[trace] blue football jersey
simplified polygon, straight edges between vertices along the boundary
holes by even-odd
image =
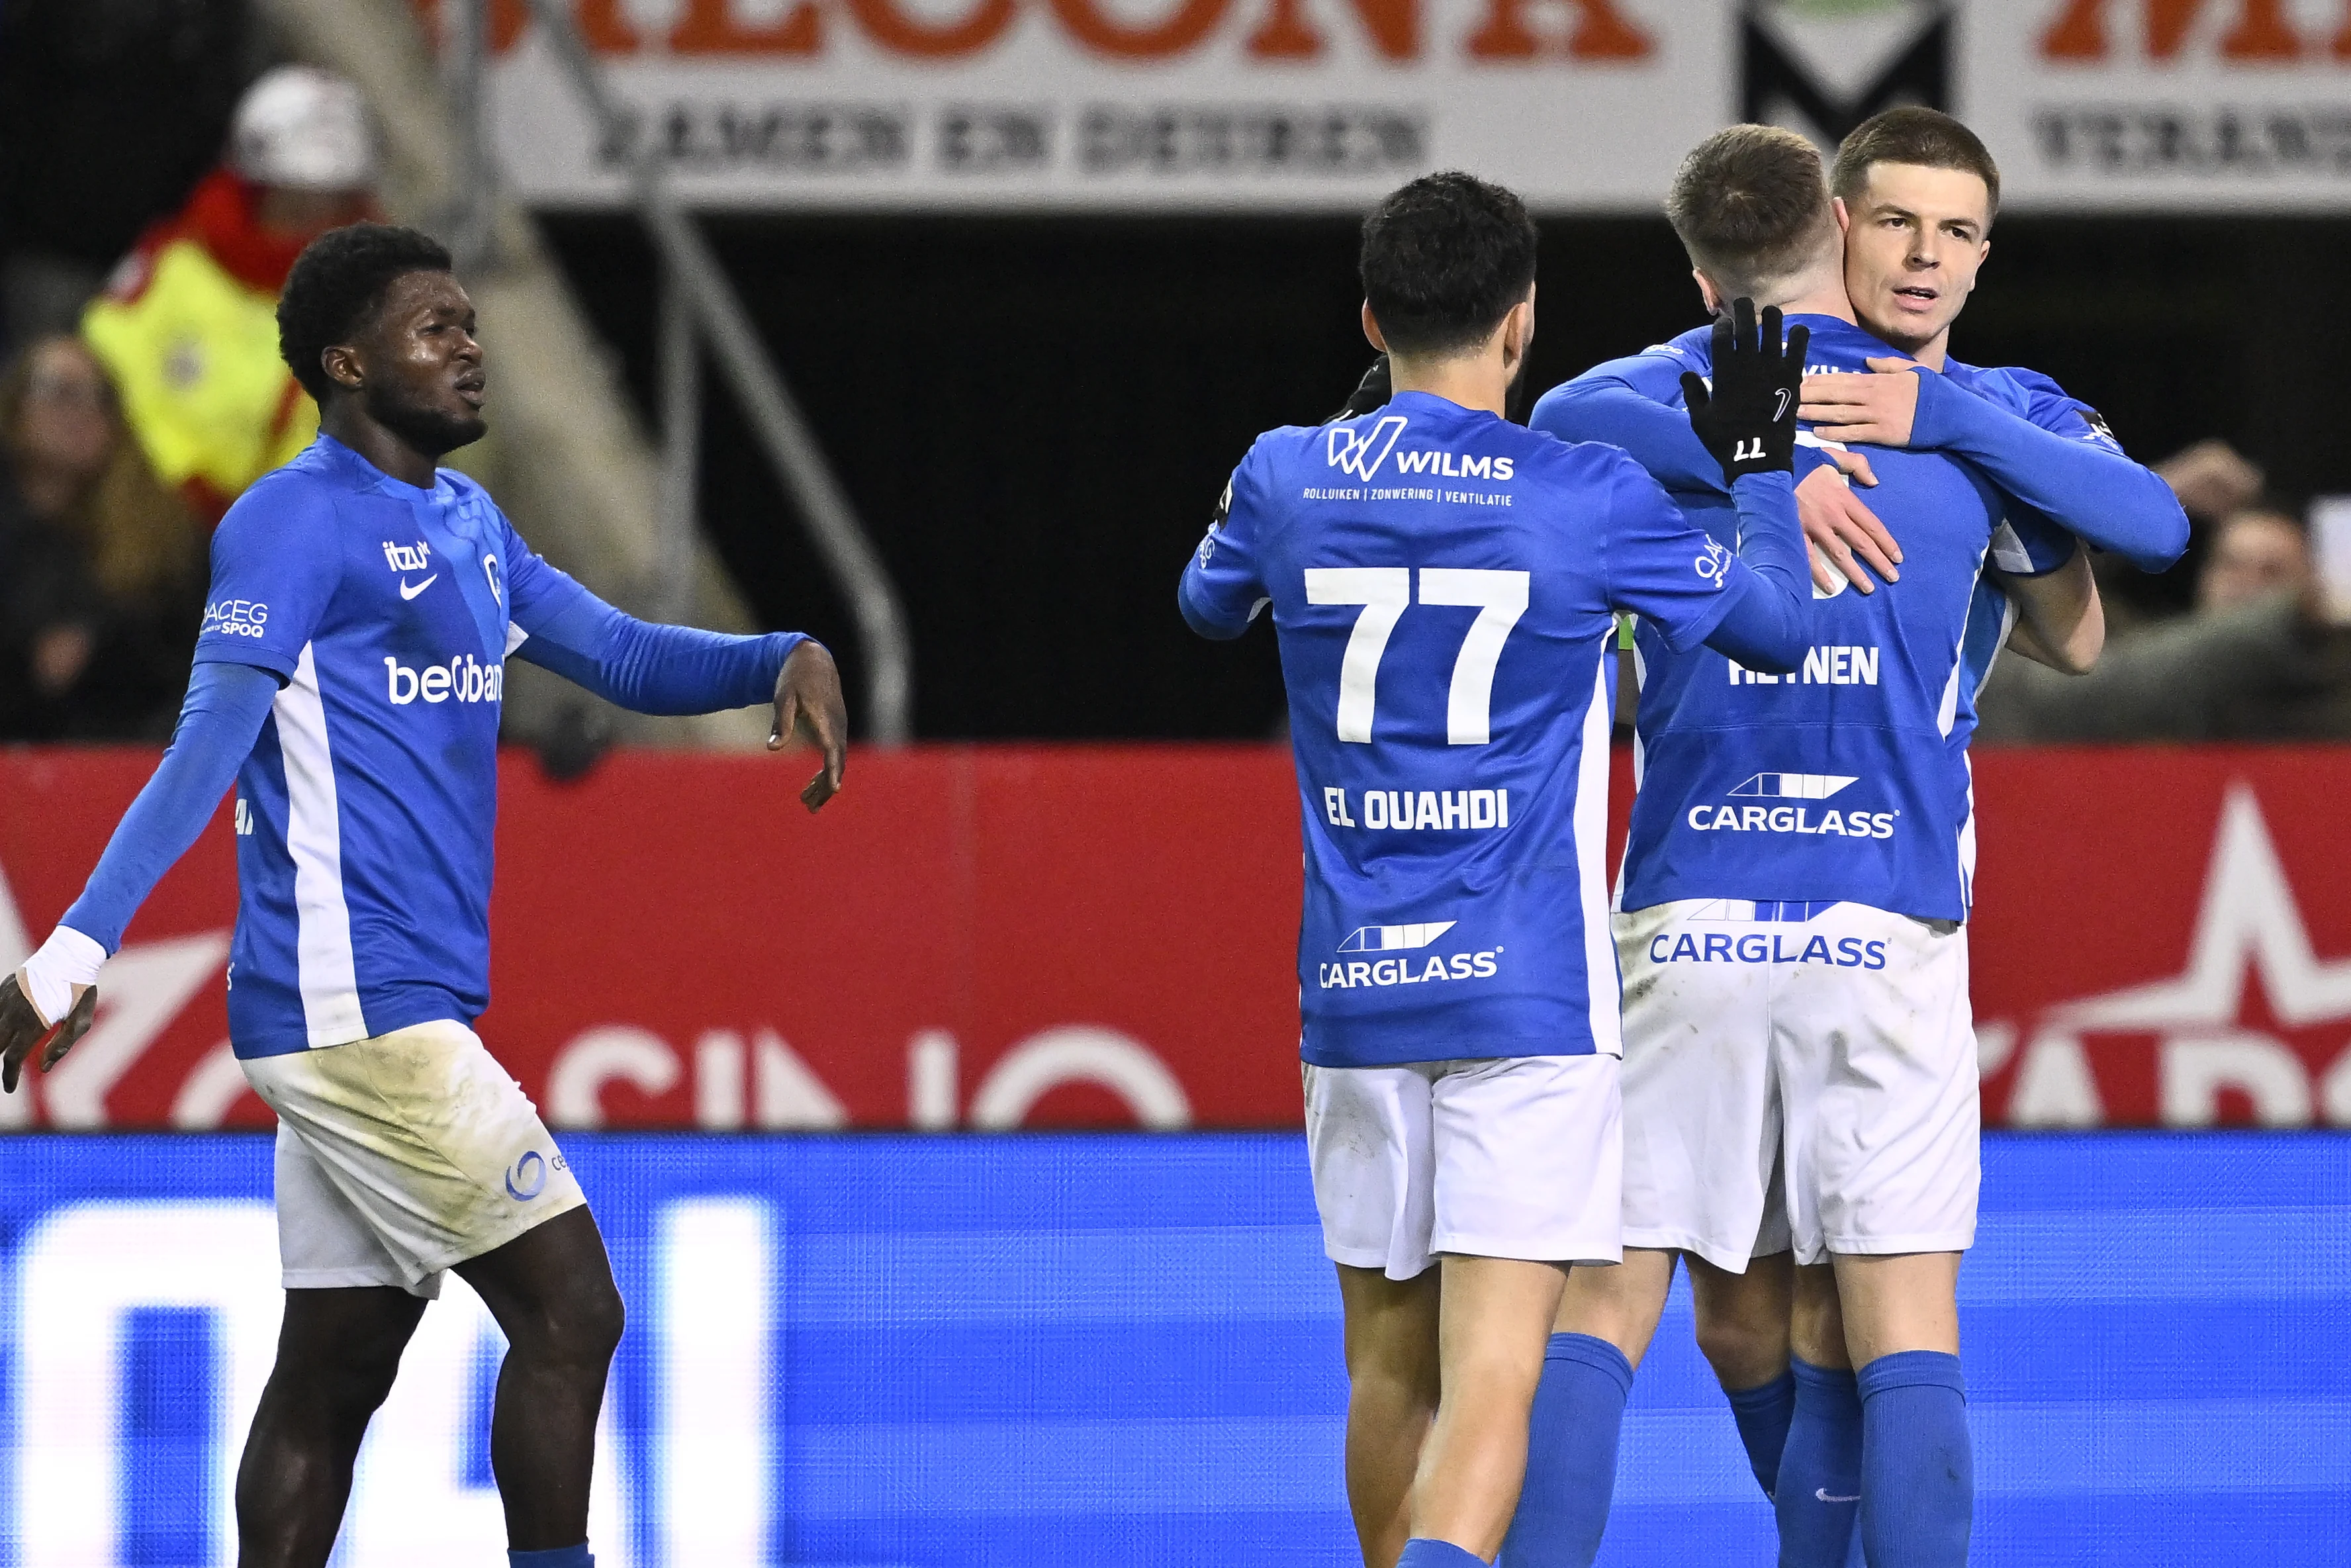
[[[1637,790],[1619,894],[1622,908],[1641,908],[1673,900],[1721,897],[1806,904],[1848,901],[1923,917],[1964,919],[1973,864],[1973,804],[1964,748],[1974,727],[1974,698],[2010,626],[2009,601],[1984,579],[1987,564],[2021,576],[2061,567],[2076,548],[2069,534],[2011,500],[1969,463],[1931,452],[1871,448],[1868,455],[1880,483],[1865,497],[1904,548],[1899,580],[1866,595],[1843,589],[1814,602],[1813,643],[1798,671],[1782,677],[1746,670],[1710,649],[1679,649],[1644,625],[1635,635],[1641,693],[1636,719]],[[1680,374],[1710,371],[1710,328],[1596,371],[1667,406],[1681,407]],[[1865,361],[1896,352],[1855,326],[1827,316],[1801,316],[1812,333],[1807,372],[1869,372]],[[1720,492],[1675,490],[1683,511],[1722,540],[1733,538],[1737,516]],[[1573,403],[1554,392],[1538,405],[1532,423],[1566,438],[1581,434]],[[1991,371],[1972,390],[2022,412],[2030,400],[2013,381]]]
[[[1374,413],[1324,427],[1280,429],[1260,437],[1240,465],[1180,588],[1188,619],[1232,635],[1270,605],[1289,700],[1305,849],[1305,899],[1298,954],[1304,1060],[1324,1066],[1621,1051],[1618,972],[1605,917],[1604,854],[1614,611],[1636,612],[1660,646],[1687,651],[1713,630],[1749,569],[1729,549],[1689,526],[1657,484],[1615,447],[1569,444],[1426,393],[1405,392]]]
[[[212,587],[194,658],[259,665],[285,682],[237,783],[239,904],[230,969],[229,1020],[235,1054],[248,1058],[346,1043],[423,1021],[475,1019],[488,1004],[488,907],[496,799],[496,745],[506,657],[521,643],[533,601],[568,580],[532,553],[475,481],[444,469],[427,491],[392,478],[324,434],[291,464],[263,477],[235,504],[214,536]]]

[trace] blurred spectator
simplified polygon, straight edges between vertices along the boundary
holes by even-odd
[[[2168,484],[2193,522],[2214,524],[2253,505],[2261,494],[2264,477],[2262,469],[2219,438],[2207,438],[2153,465],[2154,471]]]
[[[165,734],[183,692],[200,616],[204,581],[202,531],[179,501],[156,482],[126,434],[103,370],[79,340],[60,334],[34,343],[0,379],[0,737],[14,739],[157,738]]]
[[[238,93],[258,69],[258,31],[242,0],[0,0],[0,359],[47,332],[70,329],[106,275],[144,229],[180,204],[221,146]]]
[[[2290,740],[2351,738],[2351,628],[2317,583],[2303,519],[2273,505],[2252,505],[2225,517],[2212,532],[2197,580],[2195,613],[2114,640],[2088,676],[2067,677],[2016,659],[2002,660],[1980,700],[1980,738],[1988,742]]]
[[[2197,612],[2204,616],[2230,611],[2268,595],[2283,593],[2300,601],[2314,590],[2310,542],[2301,518],[2277,506],[2248,504],[2222,519],[2213,533],[2196,585]]]
[[[215,521],[249,483],[295,455],[316,434],[316,408],[280,360],[275,310],[287,274],[304,246],[324,230],[373,215],[374,145],[364,106],[351,84],[308,67],[282,67],[261,77],[237,107],[226,163],[202,180],[183,209],[144,235],[83,319],[83,332],[120,390],[126,418],[152,470],[208,521]]]

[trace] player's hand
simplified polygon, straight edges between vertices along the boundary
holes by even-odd
[[[99,998],[95,985],[75,987],[72,1005],[63,1019],[56,1023],[44,1019],[26,992],[18,972],[0,979],[0,1091],[16,1092],[26,1060],[46,1041],[37,1064],[44,1074],[60,1061],[73,1045],[91,1027]]]
[[[811,639],[796,645],[778,674],[774,699],[775,716],[768,744],[768,750],[778,750],[793,738],[805,739],[822,752],[823,767],[800,793],[800,799],[812,814],[841,789],[844,773],[847,728],[845,704],[835,662],[828,650]]]
[[[1821,439],[1905,447],[1911,440],[1919,393],[1918,375],[1927,369],[1903,357],[1873,357],[1865,361],[1873,374],[1833,373],[1803,376],[1800,415]]]
[[[1322,423],[1326,424],[1357,417],[1383,406],[1393,398],[1393,391],[1388,356],[1384,351],[1375,358],[1343,406]]]
[[[1682,384],[1693,430],[1723,468],[1726,484],[1746,475],[1792,471],[1798,397],[1810,330],[1802,325],[1788,330],[1783,346],[1780,308],[1765,307],[1759,322],[1752,300],[1743,297],[1734,301],[1729,317],[1718,317],[1712,332],[1712,389],[1695,373],[1684,372]]]
[[[1898,580],[1899,545],[1852,488],[1842,471],[1823,465],[1794,487],[1800,526],[1812,548],[1813,580],[1823,592],[1833,594],[1847,582],[1864,595],[1876,591],[1871,572],[1889,582]]]

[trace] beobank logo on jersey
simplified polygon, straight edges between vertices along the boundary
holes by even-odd
[[[502,698],[503,664],[483,664],[470,653],[455,656],[446,663],[424,666],[422,670],[403,665],[389,655],[383,659],[387,673],[388,701],[394,706],[407,706],[420,701],[433,705],[451,701],[465,703],[498,703]]]

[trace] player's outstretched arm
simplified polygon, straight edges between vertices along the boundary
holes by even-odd
[[[2121,552],[2144,570],[2160,572],[2177,560],[2187,546],[2189,526],[2177,497],[2153,470],[2130,459],[2081,408],[2050,386],[2031,400],[2043,423],[2022,416],[1905,359],[1872,359],[1872,375],[1823,375],[1805,378],[1802,414],[1826,439],[1940,450],[1969,458],[2005,491],[2096,548]],[[2030,372],[2001,372],[2033,380]]]
[[[277,675],[254,666],[225,662],[197,663],[170,748],[117,828],[82,894],[39,950],[13,976],[0,981],[0,1090],[14,1092],[26,1061],[39,1048],[38,1068],[46,1073],[91,1024],[97,1003],[96,983],[103,960],[120,946],[123,929],[157,881],[193,844],[251,750],[278,690]]]
[[[774,703],[778,718],[768,744],[776,749],[795,734],[810,737],[825,753],[824,767],[801,793],[810,811],[817,810],[841,787],[847,724],[838,675],[830,653],[801,633],[729,634],[638,620],[602,601],[569,577],[528,552],[517,541],[512,548],[517,568],[511,577],[514,626],[525,635],[511,652],[632,712],[667,716],[695,715]],[[815,652],[793,663],[805,648]]]

